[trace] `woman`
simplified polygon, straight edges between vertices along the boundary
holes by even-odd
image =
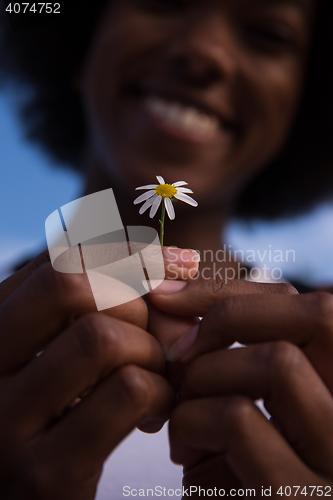
[[[205,488],[271,487],[300,485],[321,487],[332,484],[332,450],[328,439],[332,408],[330,355],[332,302],[330,296],[314,294],[298,296],[292,286],[252,284],[235,280],[227,286],[217,280],[166,282],[150,296],[148,329],[160,342],[145,333],[146,311],[143,300],[103,315],[90,315],[94,306],[85,277],[58,277],[47,263],[35,271],[36,261],[2,286],[2,324],[16,344],[3,340],[2,374],[11,376],[2,387],[3,440],[7,477],[2,488],[9,498],[93,498],[104,459],[135,425],[159,422],[167,417],[173,404],[173,391],[163,376],[164,350],[169,360],[190,363],[183,381],[181,365],[174,365],[169,380],[180,389],[180,402],[171,416],[172,459],[185,465],[185,485],[196,484]],[[167,233],[167,244],[216,252],[221,248],[221,231],[232,214],[274,216],[301,212],[330,193],[329,136],[331,119],[330,79],[327,71],[331,6],[328,2],[311,0],[287,1],[238,0],[195,2],[151,0],[119,0],[96,6],[79,18],[75,10],[64,25],[46,26],[5,38],[7,74],[31,83],[36,93],[24,111],[29,133],[57,156],[85,170],[87,194],[113,187],[124,225],[143,224],[132,202],[135,187],[153,182],[156,173],[169,181],[187,180],[201,209],[177,205],[177,217]],[[252,400],[263,397],[279,431],[258,412]],[[19,306],[25,310],[24,319],[31,336],[22,338],[22,325],[14,314]],[[71,411],[67,409],[74,397],[93,387],[93,391]],[[222,350],[236,340],[253,346],[243,350]],[[238,269],[236,262],[226,262],[222,268]],[[178,253],[179,266],[190,260]],[[43,348],[43,354],[31,362],[32,356]],[[191,262],[185,278],[193,277]],[[172,278],[182,278],[180,266]],[[106,425],[111,413],[115,416],[110,426]],[[42,301],[43,309],[31,306]],[[196,317],[205,317],[199,327]],[[165,259],[174,259],[166,250]]]

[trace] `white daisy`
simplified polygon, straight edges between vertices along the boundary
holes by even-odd
[[[192,206],[197,207],[198,203],[192,198],[185,193],[193,193],[193,191],[182,186],[189,184],[183,181],[179,181],[172,184],[166,184],[162,176],[155,176],[160,184],[153,184],[137,187],[136,190],[142,190],[147,189],[149,190],[134,200],[134,205],[145,202],[140,208],[139,213],[142,214],[150,207],[150,218],[154,217],[162,201],[163,201],[167,214],[171,220],[175,219],[175,210],[172,201],[176,199],[184,202]]]

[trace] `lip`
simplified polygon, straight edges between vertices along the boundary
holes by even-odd
[[[218,142],[236,131],[235,121],[229,110],[222,110],[222,106],[214,105],[213,101],[195,94],[193,91],[175,87],[170,87],[155,83],[150,82],[130,90],[132,95],[140,99],[142,110],[146,118],[157,127],[165,132],[186,140],[192,138],[194,142],[199,142],[203,143],[212,142]],[[220,124],[220,128],[214,136],[209,138],[202,135],[200,133],[196,134],[194,132],[188,133],[175,128],[171,125],[166,123],[161,119],[151,114],[145,105],[145,100],[150,97],[156,97],[185,106],[194,107],[203,113],[217,118]]]
[[[214,102],[212,98],[205,97],[198,92],[193,91],[191,88],[185,88],[178,86],[172,86],[151,82],[146,83],[148,84],[143,84],[141,91],[142,93],[155,95],[168,100],[180,102],[182,104],[194,107],[206,114],[214,116],[218,118],[222,126],[227,129],[232,127],[235,121],[230,110],[222,109],[221,103]]]
[[[164,121],[164,120],[152,114],[147,107],[143,101],[142,103],[142,111],[147,120],[158,130],[163,133],[173,137],[182,141],[185,141],[189,143],[203,144],[211,144],[220,143],[223,132],[219,131],[213,134],[207,136],[193,131],[184,131],[177,127]]]

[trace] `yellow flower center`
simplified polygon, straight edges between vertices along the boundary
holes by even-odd
[[[159,184],[155,189],[156,194],[164,198],[173,198],[174,196],[177,192],[176,188],[172,185],[168,184]]]

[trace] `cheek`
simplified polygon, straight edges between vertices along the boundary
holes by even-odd
[[[276,154],[283,145],[293,123],[298,107],[301,94],[302,78],[303,72],[301,62],[293,58],[289,58],[284,61],[278,62],[266,65],[253,74],[253,78],[249,79],[252,83],[248,90],[247,101],[244,106],[248,113],[253,116],[253,123],[252,134],[253,138],[257,140],[263,158],[266,157],[266,161]]]
[[[298,107],[301,91],[301,69],[299,65],[290,63],[284,70],[281,68],[272,69],[268,79],[268,85],[265,93],[267,105],[267,116],[270,118],[271,124],[275,127],[277,134],[279,130],[281,136],[285,135],[293,120]]]
[[[123,91],[124,82],[131,82],[132,76],[136,74],[140,69],[142,54],[150,52],[152,46],[156,51],[163,35],[158,24],[147,17],[122,5],[117,6],[117,1],[113,8],[109,9],[103,22],[99,27],[97,36],[93,41],[87,61],[83,71],[82,86],[84,102],[89,121],[97,131],[99,135],[107,135],[109,140],[109,134],[112,130],[116,134],[122,119],[121,106],[119,106],[119,99]]]

